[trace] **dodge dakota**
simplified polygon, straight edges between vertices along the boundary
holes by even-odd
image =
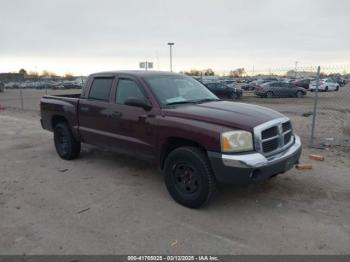
[[[291,121],[285,116],[273,110],[255,105],[221,100],[199,82],[190,77],[175,73],[148,71],[114,71],[93,74],[89,76],[80,94],[51,96],[46,94],[41,100],[41,124],[43,128],[53,132],[54,145],[59,157],[68,160],[77,158],[81,149],[81,143],[92,144],[117,150],[152,162],[158,165],[164,177],[166,187],[175,201],[187,207],[198,208],[209,201],[213,195],[218,183],[237,183],[242,184],[265,179],[286,172],[298,162],[302,147],[300,139],[293,131]]]

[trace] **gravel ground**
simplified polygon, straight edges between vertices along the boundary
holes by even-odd
[[[310,150],[307,146],[311,118],[302,115],[312,110],[312,95],[299,99],[261,99],[247,96],[242,102],[256,103],[276,109],[291,117],[296,133],[300,134],[304,144],[301,163],[312,163],[313,169],[309,171],[292,170],[287,173],[259,184],[242,187],[227,186],[220,189],[219,194],[209,206],[199,210],[191,210],[176,204],[168,194],[158,170],[153,166],[135,159],[89,146],[83,146],[81,157],[73,161],[62,161],[55,153],[51,134],[41,129],[38,116],[39,92],[27,91],[32,97],[31,111],[12,110],[7,97],[19,90],[8,90],[0,94],[0,104],[7,109],[0,111],[0,254],[136,254],[145,253],[198,254],[202,253],[223,254],[349,254],[350,238],[350,183],[349,138],[346,127],[349,120],[349,85],[338,92],[321,94],[317,126],[317,142],[329,145],[326,150]],[[318,162],[307,159],[310,152],[325,155],[325,162]]]

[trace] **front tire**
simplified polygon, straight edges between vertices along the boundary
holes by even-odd
[[[339,86],[337,86],[335,90],[335,91],[339,91]]]
[[[165,161],[163,172],[166,186],[170,194],[175,201],[180,204],[190,208],[198,208],[209,202],[216,190],[216,181],[206,155],[196,147],[191,147],[181,147],[174,150],[168,155]]]
[[[327,92],[328,92],[328,86],[326,86],[324,91]]]
[[[79,156],[81,149],[81,143],[75,139],[67,122],[59,122],[61,123],[57,123],[54,127],[54,140],[56,151],[61,158],[67,160],[71,160],[76,158]]]
[[[295,96],[298,98],[302,98],[304,94],[303,93],[302,91],[297,91]]]

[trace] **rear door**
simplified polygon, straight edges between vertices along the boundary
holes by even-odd
[[[109,111],[111,89],[114,82],[114,77],[110,76],[106,77],[95,77],[92,81],[92,83],[86,95],[86,99],[80,99],[78,108],[79,126],[79,130],[82,137],[84,141],[91,144],[101,145],[105,146],[110,144],[111,138],[108,132],[109,131],[108,122],[110,119],[110,109]]]
[[[147,100],[151,103],[148,99],[145,89],[142,85],[136,78],[126,77],[118,77],[116,84],[116,89],[112,92],[111,113],[112,118],[110,119],[109,126],[110,131],[114,136],[113,146],[125,151],[146,159],[151,160],[155,158],[155,130],[154,128],[156,119],[153,113],[153,109],[147,110],[143,108],[134,106],[126,105],[125,102],[127,99],[132,98]]]

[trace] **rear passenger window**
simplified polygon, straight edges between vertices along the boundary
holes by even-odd
[[[125,104],[125,100],[132,98],[141,99],[145,99],[145,98],[142,92],[139,87],[133,80],[125,79],[120,79],[118,82],[117,86],[116,99],[116,103],[119,104]]]
[[[110,91],[112,86],[113,78],[95,78],[93,81],[90,91],[89,95],[89,99],[92,99],[104,101],[108,101],[109,99]]]

